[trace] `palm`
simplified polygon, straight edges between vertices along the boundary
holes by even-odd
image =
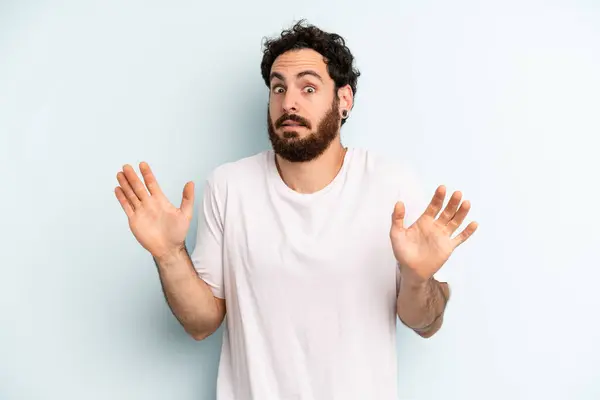
[[[470,208],[470,203],[466,200],[457,211],[461,196],[460,192],[455,192],[449,201],[447,206],[440,216],[436,218],[443,205],[445,194],[445,186],[439,186],[431,202],[425,211],[414,224],[407,228],[404,227],[404,203],[397,202],[393,215],[390,236],[395,257],[402,269],[423,280],[429,279],[438,271],[451,255],[455,248],[462,244],[476,229],[477,225],[474,221],[466,227],[460,234],[454,238],[450,237],[463,222]]]
[[[127,216],[130,228],[138,242],[155,257],[159,257],[172,251],[183,245],[193,214],[193,183],[189,182],[184,187],[182,203],[180,209],[170,203],[160,188],[147,163],[141,163],[140,168],[146,187],[139,179],[131,167],[127,165],[117,177],[121,186],[116,188],[115,193]]]
[[[141,245],[149,251],[157,254],[161,253],[160,247],[164,247],[163,252],[167,249],[174,248],[180,243],[184,242],[190,223],[190,222],[180,209],[175,207],[167,201],[161,204],[161,200],[145,206],[137,211],[129,220],[129,225],[132,232]]]

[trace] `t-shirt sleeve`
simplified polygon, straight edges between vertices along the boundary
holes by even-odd
[[[400,165],[396,174],[398,189],[397,201],[402,201],[405,206],[405,215],[404,226],[408,227],[418,220],[425,211],[432,199],[434,194],[435,188],[431,189],[430,194],[425,189],[425,185],[423,181],[415,170],[405,165]],[[435,279],[442,282],[446,282],[447,277],[446,264],[439,271],[434,274]]]
[[[194,267],[200,278],[204,280],[210,287],[215,297],[225,299],[223,272],[223,239],[224,227],[222,215],[222,209],[223,203],[220,198],[217,186],[211,175],[205,182],[202,199],[199,203],[199,209],[196,242],[194,249],[190,256]]]

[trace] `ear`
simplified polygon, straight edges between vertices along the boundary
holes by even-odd
[[[339,100],[339,105],[340,111],[346,109],[349,113],[352,109],[353,105],[353,94],[352,89],[349,84],[339,88],[337,92]]]

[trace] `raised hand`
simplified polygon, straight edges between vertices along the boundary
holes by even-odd
[[[437,219],[436,218],[443,206],[446,192],[446,188],[441,184],[437,189],[430,203],[423,214],[408,228],[404,227],[405,207],[401,201],[396,203],[392,217],[390,236],[395,257],[399,264],[402,274],[418,281],[425,281],[431,278],[443,265],[458,246],[466,241],[477,229],[478,224],[473,221],[459,234],[452,238],[453,234],[463,222],[470,209],[470,201],[465,201],[460,204],[462,194],[458,191],[454,192],[446,207]]]
[[[115,194],[128,218],[129,226],[137,241],[157,259],[175,252],[184,246],[185,238],[193,216],[194,188],[193,182],[187,182],[183,190],[183,196],[180,209],[170,203],[160,188],[148,164],[142,161],[139,166],[144,182],[140,180],[133,168],[129,165],[125,165],[122,171],[118,171],[117,178],[120,186],[115,188]]]

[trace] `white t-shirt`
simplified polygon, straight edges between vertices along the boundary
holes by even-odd
[[[190,256],[198,274],[211,288],[215,296],[226,300],[226,318],[217,384],[217,400],[396,400],[397,396],[396,309],[399,275],[389,236],[392,212],[396,201],[404,201],[407,227],[424,211],[428,201],[411,173],[398,164],[385,161],[368,150],[349,147],[341,170],[327,187],[313,194],[301,194],[290,189],[281,179],[271,150],[219,166],[208,177],[201,202],[196,246]]]

